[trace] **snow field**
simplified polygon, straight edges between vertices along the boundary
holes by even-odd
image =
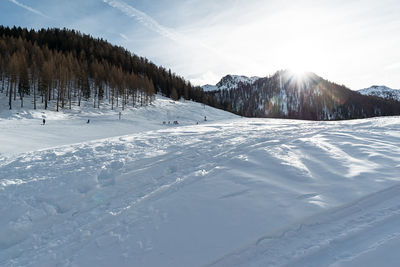
[[[9,266],[277,266],[343,266],[368,263],[369,255],[385,257],[389,252],[395,263],[394,248],[400,241],[399,207],[400,153],[400,118],[394,117],[338,122],[312,122],[266,119],[245,119],[220,111],[189,102],[174,103],[159,97],[152,107],[134,110],[121,121],[115,120],[116,113],[93,115],[94,124],[87,125],[83,123],[89,114],[68,113],[44,126],[32,130],[35,119],[1,120],[2,130],[0,164],[0,226],[0,265]],[[6,140],[13,140],[21,146],[10,156]],[[179,126],[162,125],[162,120],[176,120],[179,112]],[[28,136],[38,140],[38,144],[30,146]],[[206,115],[210,122],[201,121]],[[21,132],[31,130],[30,135]]]
[[[174,127],[173,121],[178,121],[180,125],[192,125],[204,123],[204,116],[208,116],[208,121],[212,121],[230,118],[237,118],[237,116],[197,103],[181,101],[175,101],[156,95],[156,101],[150,106],[133,108],[128,105],[124,111],[121,107],[111,110],[111,105],[106,102],[102,103],[99,109],[92,107],[93,103],[89,101],[82,101],[81,107],[73,106],[71,110],[67,109],[56,112],[52,103],[48,111],[31,109],[30,101],[25,101],[26,108],[18,108],[18,100],[14,105],[14,109],[10,111],[5,104],[7,99],[0,99],[0,140],[2,140],[0,147],[0,155],[13,155],[24,152],[70,144],[135,133]],[[46,118],[46,125],[42,125],[42,118]],[[119,120],[119,112],[121,112],[121,120]],[[86,124],[89,118],[90,123]],[[166,125],[162,125],[165,120]]]

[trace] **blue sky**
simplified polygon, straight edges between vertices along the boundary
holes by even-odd
[[[396,0],[296,0],[272,0],[266,1],[244,0],[186,0],[162,0],[156,1],[128,0],[0,0],[0,23],[9,26],[15,25],[29,28],[56,27],[72,28],[105,39],[114,44],[120,45],[141,56],[145,56],[157,64],[171,69],[196,84],[215,83],[225,74],[241,74],[251,76],[266,76],[272,74],[279,69],[290,69],[310,71],[355,90],[377,84],[400,89],[400,1]]]

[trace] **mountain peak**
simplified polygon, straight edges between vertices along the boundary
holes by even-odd
[[[400,90],[397,89],[393,89],[383,85],[373,85],[371,87],[359,90],[358,92],[363,95],[373,96],[380,97],[386,99],[390,99],[398,101],[400,101]]]
[[[240,85],[250,85],[252,84],[257,80],[261,78],[255,76],[251,77],[249,77],[242,75],[235,75],[229,74],[225,76],[215,85],[209,85],[209,84],[202,86],[203,90],[206,91],[228,90],[231,90],[236,88]]]

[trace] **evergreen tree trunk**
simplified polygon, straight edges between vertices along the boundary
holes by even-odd
[[[57,93],[57,98],[56,111],[58,112],[59,111],[59,107],[60,95],[60,88],[58,88]]]
[[[124,112],[124,107],[125,103],[124,105],[125,99],[125,93],[124,91],[122,98],[121,102],[122,100],[122,109]]]
[[[61,106],[63,110],[65,106],[65,88],[64,90],[65,86],[64,84],[62,93],[61,98],[62,96],[61,102]]]
[[[96,102],[97,92],[96,87],[94,87],[93,102],[93,108],[96,108]]]
[[[100,93],[99,94],[98,92],[98,96],[97,107],[99,110],[100,106],[99,108],[100,103]],[[102,92],[103,86],[102,84],[100,88],[99,87],[99,93],[100,91],[101,90]],[[104,90],[103,92],[103,97],[104,95]]]
[[[16,101],[17,85],[17,82],[15,82],[14,85],[14,101]]]
[[[48,104],[48,99],[49,91],[49,87],[47,87],[46,94],[44,98],[45,98],[45,110],[47,110]]]
[[[69,94],[68,99],[69,97],[69,108],[71,111],[72,106],[71,108],[72,104],[72,98],[71,87],[71,83],[68,83],[68,90]]]
[[[118,100],[119,96],[118,91],[120,90],[117,90],[116,93],[116,106],[118,109]]]
[[[9,95],[10,89],[10,82],[8,78],[7,84],[6,97]]]
[[[12,86],[11,84],[9,91],[9,108],[11,111],[12,107]]]
[[[79,90],[78,95],[78,105],[80,108],[81,100],[81,90]]]
[[[113,111],[114,107],[114,89],[112,90],[112,94],[111,99],[112,97],[111,102],[111,108]]]
[[[34,78],[33,81],[33,87],[34,101],[34,110],[36,110],[36,84]]]
[[[21,108],[23,108],[23,102],[24,92],[21,90],[20,94]]]
[[[48,89],[47,92],[47,97],[45,97],[49,100],[47,101],[51,101],[51,90],[50,86],[52,86],[51,83],[51,81]]]

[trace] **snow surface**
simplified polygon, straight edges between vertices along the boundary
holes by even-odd
[[[63,113],[23,110],[1,113],[0,126],[0,237],[0,266],[299,266],[396,266],[400,259],[398,248],[400,241],[400,117],[392,117],[336,122],[318,122],[270,119],[248,119],[190,102],[174,102],[158,96],[153,106],[124,111],[122,121],[118,121],[118,111],[94,110],[88,107]],[[179,120],[179,125],[162,125],[165,120]],[[47,116],[46,126],[40,126],[41,116]],[[88,117],[93,122],[85,124]]]
[[[372,87],[359,90],[358,92],[364,95],[375,96],[376,96],[387,99],[391,99],[395,100],[400,101],[400,90],[396,89],[392,89],[388,87],[384,86],[372,86]]]
[[[0,99],[0,138],[2,142],[0,146],[0,154],[8,155],[57,146],[134,133],[162,129],[168,126],[172,126],[173,121],[178,121],[179,125],[191,125],[204,121],[204,115],[210,121],[236,117],[235,115],[197,103],[180,101],[173,101],[168,98],[157,96],[157,100],[149,107],[140,107],[134,108],[128,107],[123,112],[122,107],[111,110],[111,105],[103,103],[100,109],[94,109],[91,102],[82,101],[82,107],[72,106],[72,110],[66,109],[59,112],[55,111],[53,105],[49,111],[29,109],[32,105],[26,100],[25,106],[29,107],[21,109],[18,102],[10,112],[6,106],[6,99]],[[46,118],[46,126],[42,126],[42,118]],[[119,120],[119,112],[121,112],[121,120]],[[167,125],[163,125],[164,120]]]

